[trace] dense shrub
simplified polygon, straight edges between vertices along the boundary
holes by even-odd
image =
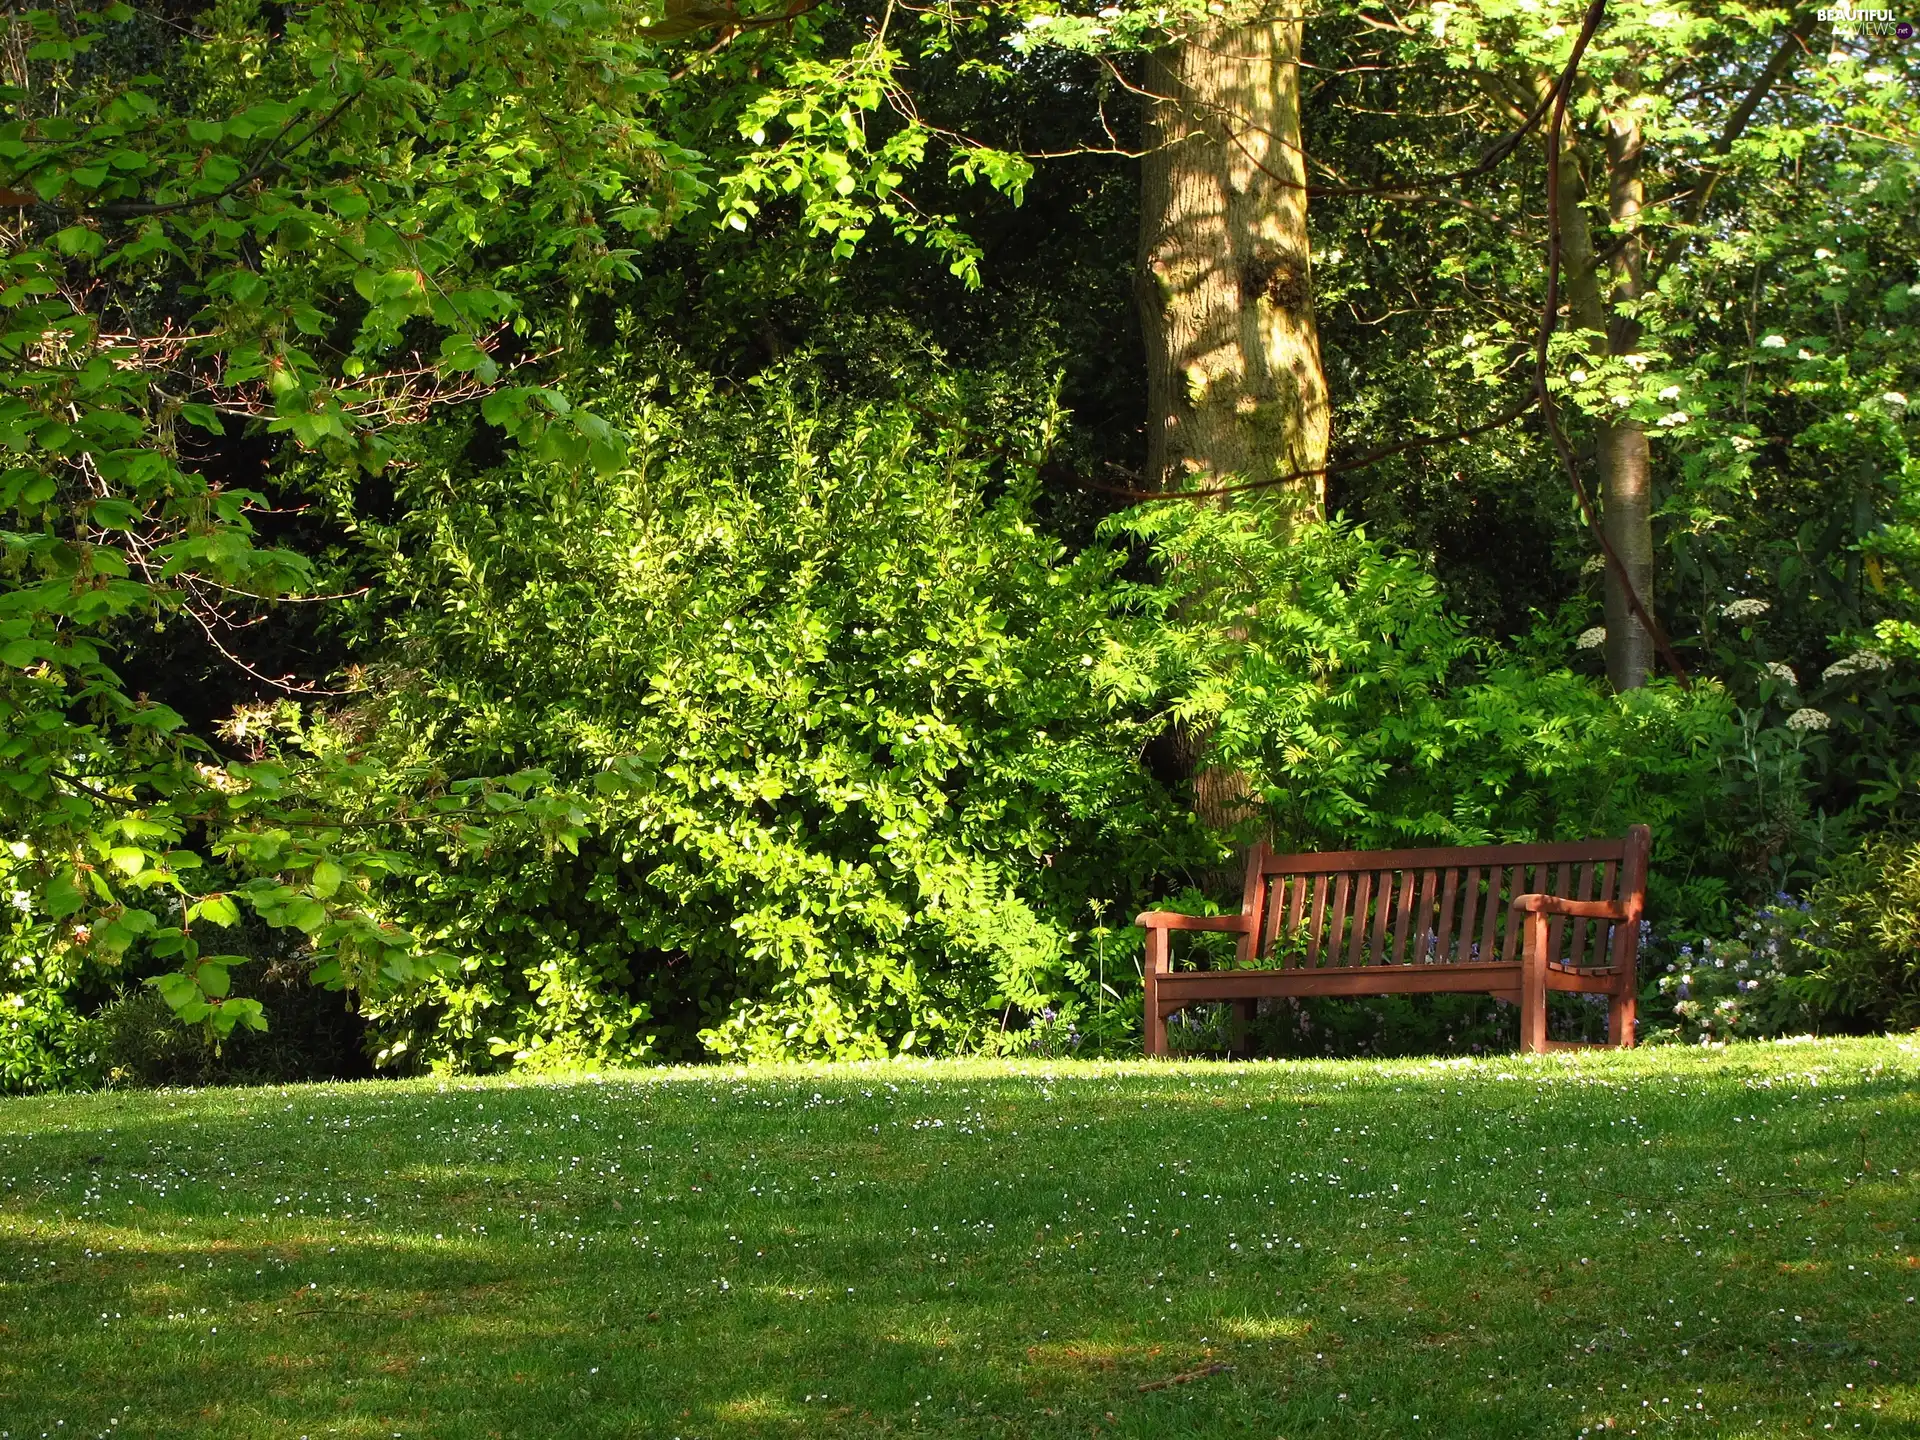
[[[1649,1038],[1710,1041],[1801,1033],[1845,1033],[1920,1026],[1920,845],[1888,836],[1867,840],[1838,857],[1804,900],[1783,893],[1751,914],[1728,939],[1706,938],[1678,945],[1656,973]]]
[[[8,935],[0,938],[0,1094],[89,1087],[101,1081],[104,1071],[101,1027],[83,1011],[76,974],[44,949],[45,929],[16,919]]]
[[[1808,1032],[1819,1027],[1823,1012],[1808,990],[1808,978],[1820,964],[1824,940],[1810,904],[1781,892],[1770,905],[1753,912],[1728,939],[1703,938],[1678,944],[1667,957],[1657,945],[1646,953],[1642,968],[1652,981],[1640,1032],[1647,1042],[1682,1041],[1711,1042]]]
[[[33,923],[22,914],[0,946],[0,1093],[99,1087],[260,1083],[352,1078],[371,1074],[363,1023],[340,995],[311,983],[305,937],[251,921],[227,938],[235,953],[231,994],[259,1002],[268,1017],[265,1030],[239,1028],[222,1038],[201,1025],[185,1025],[140,971],[156,969],[154,962],[124,970],[111,980],[86,973],[80,954],[47,923]]]
[[[201,1027],[183,1026],[162,997],[150,987],[134,987],[103,1007],[92,1023],[98,1038],[100,1078],[106,1085],[138,1087],[281,1083],[361,1078],[373,1073],[364,1049],[364,1026],[339,996],[311,985],[302,964],[271,966],[238,982],[235,989],[261,1001],[270,1022],[264,1031],[241,1029],[217,1041]]]
[[[1573,637],[1545,619],[1527,638],[1507,647],[1476,637],[1452,614],[1430,571],[1415,555],[1382,545],[1340,520],[1282,528],[1254,511],[1162,506],[1122,516],[1116,532],[1149,543],[1164,581],[1130,592],[1141,622],[1134,645],[1101,678],[1119,694],[1164,697],[1172,715],[1205,740],[1208,760],[1241,776],[1252,832],[1263,830],[1278,848],[1369,848],[1496,843],[1620,834],[1632,823],[1648,823],[1655,835],[1651,904],[1677,930],[1722,926],[1767,869],[1749,850],[1761,816],[1785,806],[1798,826],[1797,734],[1780,725],[1750,734],[1724,688],[1705,680],[1688,691],[1666,680],[1623,694],[1568,667]]]
[[[1920,842],[1888,836],[1871,840],[1843,856],[1813,890],[1812,903],[1827,936],[1820,963],[1807,977],[1806,988],[1810,1001],[1855,1029],[1920,1027]]]
[[[810,398],[800,363],[768,372],[734,396],[665,356],[621,367],[598,405],[638,436],[629,464],[599,472],[518,455],[476,473],[461,453],[413,460],[396,481],[395,522],[356,521],[382,556],[381,606],[363,617],[380,657],[367,703],[334,721],[354,747],[425,764],[441,783],[536,765],[580,804],[580,833],[561,848],[506,844],[447,856],[387,895],[396,914],[458,963],[413,995],[369,1007],[385,1058],[469,1066],[593,1063],[687,1056],[865,1056],[977,1043],[1009,1015],[1036,1014],[1071,990],[1093,898],[1124,911],[1151,873],[1177,861],[1194,827],[1136,764],[1146,722],[1088,680],[1112,646],[1113,555],[1070,555],[1026,518],[1048,415],[994,410],[1000,454],[975,440],[968,417],[993,404],[934,374],[911,400],[832,405]]]

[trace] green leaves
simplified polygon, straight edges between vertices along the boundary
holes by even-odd
[[[263,763],[220,768],[174,712],[131,693],[105,661],[106,651],[177,615],[209,635],[236,633],[274,599],[313,588],[310,557],[258,542],[252,523],[267,497],[207,479],[193,459],[236,418],[330,462],[377,472],[392,446],[379,432],[485,394],[502,376],[494,350],[527,293],[601,284],[633,267],[612,236],[637,216],[657,230],[693,198],[697,157],[657,134],[665,78],[622,18],[598,6],[542,5],[444,12],[379,0],[343,0],[272,20],[241,6],[128,46],[94,46],[133,14],[126,7],[30,12],[29,83],[0,91],[0,189],[49,205],[0,260],[0,495],[9,583],[0,600],[0,833],[58,861],[25,872],[37,912],[107,960],[193,957],[189,934],[130,921],[124,893],[155,891],[177,899],[186,925],[238,926],[242,907],[309,938],[340,982],[385,989],[422,978],[417,939],[366,906],[368,880],[394,869],[393,851],[353,848],[332,825],[344,811],[395,799],[391,773],[306,747],[312,732],[278,722],[247,738],[277,752]],[[549,387],[523,386],[489,410],[555,460],[611,475],[628,461],[625,436]],[[175,1012],[216,1029],[258,1024],[258,1006],[233,1001],[211,962],[164,983]],[[525,824],[559,847],[578,846],[582,818],[566,804],[517,792],[504,828]],[[129,67],[159,44],[168,85]],[[191,833],[210,836],[210,856],[164,847]]]
[[[1150,617],[1139,629],[1140,664],[1164,686],[1182,723],[1208,736],[1208,761],[1244,776],[1277,846],[1300,850],[1478,844],[1616,833],[1633,823],[1651,823],[1672,844],[1683,826],[1701,843],[1701,817],[1724,784],[1718,761],[1738,740],[1730,699],[1720,687],[1703,683],[1691,695],[1661,683],[1616,698],[1605,685],[1477,639],[1453,616],[1426,566],[1340,522],[1297,525],[1284,536],[1257,510],[1161,506],[1126,513],[1111,525],[1155,544],[1166,580],[1141,600]]]
[[[163,973],[146,982],[155,989],[182,1023],[202,1025],[215,1042],[230,1035],[237,1026],[261,1032],[269,1028],[262,1005],[252,998],[231,996],[231,966],[247,962],[244,956],[223,955],[198,960],[185,969]]]
[[[206,897],[189,908],[189,919],[204,919],[217,926],[230,927],[237,925],[240,920],[239,908],[231,896],[216,894]]]
[[[716,224],[744,232],[773,198],[794,197],[808,231],[828,241],[833,260],[849,260],[874,225],[884,222],[894,235],[947,257],[950,270],[971,287],[979,286],[979,248],[953,215],[930,212],[913,203],[901,189],[908,177],[922,166],[936,145],[953,147],[948,173],[967,182],[984,181],[1019,202],[1033,167],[1022,157],[938,132],[920,119],[905,89],[907,54],[877,38],[842,57],[827,61],[796,54],[780,59],[780,83],[752,98],[740,111],[736,128],[746,144],[716,184]],[[897,121],[877,143],[870,135],[884,106]]]
[[[1023,417],[993,433],[1031,451],[1049,417],[1045,395],[973,395],[934,370],[917,380],[913,405],[808,401],[809,357],[795,359],[731,398],[670,352],[636,355],[560,416],[535,396],[498,397],[491,419],[566,422],[586,412],[631,438],[628,464],[601,473],[522,447],[501,467],[450,485],[446,464],[415,451],[400,475],[393,578],[419,600],[370,599],[397,645],[420,660],[422,682],[390,697],[375,751],[426,755],[451,780],[433,804],[444,825],[419,836],[415,878],[376,890],[400,922],[454,960],[419,991],[383,991],[367,1008],[382,1040],[405,1040],[410,1055],[478,1066],[640,1058],[650,1054],[875,1055],[949,1047],[983,1016],[990,993],[1038,1005],[1061,992],[1077,926],[1065,895],[1086,884],[1125,888],[1166,849],[1148,787],[1131,760],[1145,730],[1090,689],[1081,655],[1105,649],[1111,557],[1070,561],[1027,520],[1022,499],[983,500],[997,451],[974,439],[987,415]],[[700,995],[698,1015],[671,1006]]]

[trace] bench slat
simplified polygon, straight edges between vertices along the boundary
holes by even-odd
[[[1484,876],[1483,867],[1475,866],[1468,871],[1464,886],[1465,897],[1454,954],[1463,963],[1478,958],[1475,950]]]
[[[1396,871],[1382,870],[1375,873],[1375,896],[1373,920],[1365,965],[1377,965],[1383,962],[1389,916],[1392,906]]]
[[[1347,966],[1356,967],[1361,963],[1370,911],[1375,876],[1370,872],[1360,872],[1356,887],[1351,935],[1346,959]]]
[[[1488,880],[1482,931],[1478,954],[1481,960],[1492,960],[1497,956],[1498,935],[1497,931],[1501,916],[1501,901],[1504,885],[1505,867],[1496,863],[1491,867]]]
[[[1391,955],[1392,963],[1397,965],[1405,963],[1409,928],[1413,909],[1412,904],[1417,882],[1417,871],[1408,870],[1398,873],[1399,886],[1395,905]]]
[[[1614,964],[1611,943],[1616,926],[1595,927],[1593,964]],[[1603,867],[1599,888],[1598,898],[1604,901],[1615,901],[1619,868],[1614,862],[1606,862]]]
[[[1435,872],[1426,870],[1409,876],[1409,888],[1414,897],[1414,902],[1407,912],[1407,941],[1403,963],[1417,964],[1422,962]]]
[[[1264,932],[1258,942],[1259,955],[1270,956],[1275,952],[1276,942],[1281,934],[1285,907],[1285,894],[1291,877],[1282,875],[1274,878],[1267,892]]]
[[[1557,915],[1550,918],[1548,929],[1547,957],[1550,962],[1557,962],[1562,955],[1566,928],[1566,917]],[[1558,865],[1551,883],[1552,887],[1546,893],[1565,898],[1571,898],[1571,868],[1569,863],[1563,861]]]
[[[1320,963],[1323,932],[1329,886],[1329,875],[1323,874],[1315,877],[1312,889],[1311,914],[1305,963],[1308,968],[1318,968]]]
[[[1333,906],[1323,949],[1324,963],[1338,966],[1345,936],[1345,930],[1353,878],[1350,873],[1342,872],[1335,878],[1333,890]]]
[[[1503,924],[1503,934],[1500,949],[1500,958],[1504,963],[1517,960],[1519,943],[1524,925],[1516,921],[1510,912],[1510,901],[1513,896],[1523,893],[1531,893],[1528,884],[1528,866],[1516,864],[1509,873],[1507,892],[1502,898]]]
[[[1429,956],[1430,960],[1440,963],[1451,963],[1454,959],[1454,920],[1461,874],[1457,867],[1450,867],[1446,872],[1442,895],[1439,923],[1435,932],[1436,953]]]
[[[1589,923],[1585,918],[1576,921],[1572,928],[1571,942],[1567,962],[1571,967],[1579,967],[1585,953]],[[1584,862],[1578,868],[1570,898],[1581,900],[1593,899],[1594,866],[1592,862]]]
[[[1300,930],[1309,880],[1306,875],[1294,875],[1291,879],[1285,925],[1285,932],[1290,943]]]

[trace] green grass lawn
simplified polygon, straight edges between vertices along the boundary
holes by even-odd
[[[684,1070],[555,1081],[419,1082],[0,1101],[0,1431],[8,1435],[512,1436],[1009,1435],[1251,1436],[1920,1435],[1920,1036],[1879,1040],[1456,1061],[1226,1064],[903,1063],[810,1070]]]

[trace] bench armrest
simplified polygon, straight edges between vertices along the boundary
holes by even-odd
[[[1243,933],[1247,931],[1250,922],[1242,915],[1222,916],[1196,916],[1173,912],[1146,912],[1137,916],[1135,924],[1143,928],[1154,929]]]
[[[1626,906],[1622,903],[1609,901],[1580,901],[1542,894],[1526,894],[1515,897],[1511,903],[1511,910],[1531,914],[1555,915],[1616,921],[1624,921],[1628,918]]]

